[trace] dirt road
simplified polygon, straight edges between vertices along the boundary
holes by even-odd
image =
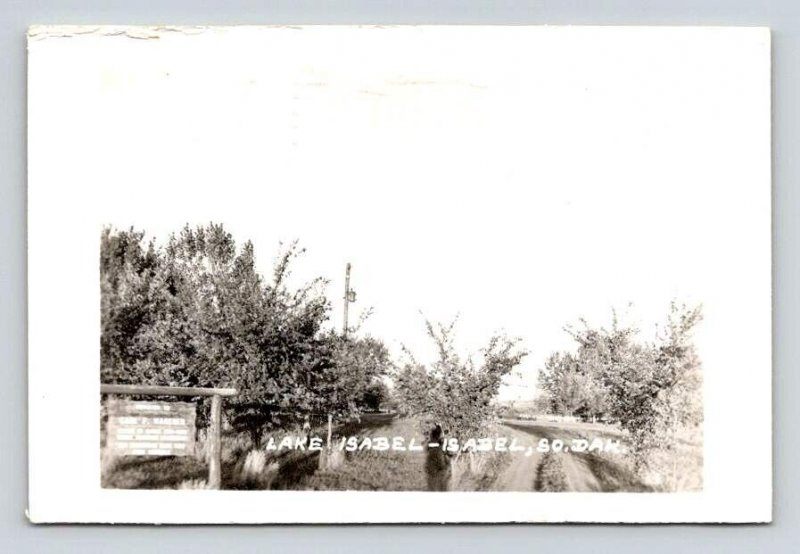
[[[540,439],[545,438],[551,441],[557,439],[568,441],[574,438],[619,438],[619,433],[612,429],[597,425],[542,423],[533,422],[511,421],[501,426],[502,430],[511,439],[516,438],[519,445],[531,445],[535,448],[529,457],[522,452],[511,454],[511,462],[490,488],[497,491],[536,491],[537,470],[544,455],[534,450]],[[554,455],[560,456],[567,486],[565,490],[573,492],[614,491],[641,491],[646,489],[630,471],[625,462],[619,455],[591,453],[562,452]]]
[[[535,491],[536,472],[542,455],[534,450],[529,457],[522,453],[510,454],[511,460],[509,465],[497,479],[491,489],[497,491]],[[520,445],[527,445],[534,444],[535,440],[528,434],[505,425],[501,426],[502,432],[506,433],[509,439],[516,439]]]

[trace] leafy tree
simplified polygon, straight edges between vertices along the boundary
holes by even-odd
[[[398,401],[404,412],[411,415],[421,415],[439,424],[452,436],[460,439],[477,436],[494,415],[495,399],[503,380],[522,360],[527,353],[520,349],[518,340],[499,335],[491,337],[486,347],[479,352],[480,361],[476,362],[473,356],[462,358],[454,346],[454,322],[448,326],[436,325],[426,321],[427,334],[436,344],[438,356],[434,363],[427,366],[418,362],[410,352],[406,350],[407,360],[395,376],[395,387]]]
[[[541,379],[541,386],[549,395],[551,412],[562,415],[576,415],[584,406],[587,399],[587,386],[590,380],[589,376],[583,372],[577,357],[569,353],[555,353],[547,359]]]
[[[266,427],[290,423],[291,417],[279,419],[278,414],[298,415],[316,411],[340,414],[353,414],[357,400],[374,378],[388,371],[388,353],[381,342],[373,338],[343,339],[323,329],[330,316],[330,304],[322,291],[326,283],[321,277],[294,289],[287,284],[291,263],[304,252],[294,242],[277,257],[270,280],[264,280],[256,270],[253,244],[246,242],[240,249],[222,225],[211,224],[205,227],[185,228],[170,237],[165,247],[158,249],[152,241],[145,246],[143,232],[104,230],[101,237],[101,344],[102,380],[106,382],[211,387],[232,386],[240,393],[226,404],[227,415],[234,426],[249,432],[256,445]]]
[[[679,466],[681,440],[696,432],[702,422],[702,367],[692,341],[693,330],[702,319],[701,307],[690,308],[672,303],[664,325],[659,331],[654,342],[632,347],[627,357],[619,356],[615,370],[608,373],[607,379],[614,393],[614,412],[622,427],[630,433],[636,467],[641,471],[651,470],[662,477],[667,488],[675,489],[680,481]]]
[[[101,235],[100,270],[101,302],[101,378],[105,381],[123,376],[127,371],[129,362],[137,357],[136,341],[139,333],[153,322],[153,316],[163,282],[163,276],[160,271],[160,260],[151,241],[146,247],[143,242],[145,234],[132,230],[113,233],[106,227]],[[121,382],[131,382],[122,377]]]
[[[588,412],[607,413],[629,433],[634,465],[641,471],[654,468],[658,460],[669,459],[674,467],[680,437],[697,428],[702,421],[701,385],[702,380],[701,365],[692,342],[692,331],[703,318],[700,307],[690,308],[673,302],[670,306],[665,325],[660,328],[654,340],[649,342],[637,342],[638,330],[620,325],[615,314],[611,328],[592,329],[584,320],[582,329],[567,328],[578,344],[577,353],[556,353],[548,361],[543,372],[542,385],[554,408],[560,407],[572,413]],[[672,476],[677,475],[677,469],[673,467]],[[659,471],[664,474],[663,464]]]
[[[603,371],[592,342],[587,340],[582,343],[577,353],[554,353],[549,357],[541,374],[540,385],[547,395],[550,411],[557,414],[578,416],[593,420],[605,416],[610,408],[609,392],[605,384]]]
[[[408,360],[394,373],[394,391],[398,409],[400,413],[406,416],[418,414],[431,414],[434,409],[434,398],[431,393],[437,382],[434,377],[425,366],[416,362],[410,355]]]
[[[351,333],[346,338],[331,332],[325,338],[331,362],[320,372],[314,375],[313,380],[317,384],[313,387],[317,394],[314,410],[331,414],[340,418],[353,418],[362,410],[364,395],[380,383],[382,377],[388,374],[391,364],[388,350],[381,341],[372,337],[358,337]]]

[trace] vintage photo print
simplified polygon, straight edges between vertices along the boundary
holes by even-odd
[[[383,522],[759,522],[771,520],[770,32],[757,28],[469,27],[79,27],[35,26],[29,31],[29,225],[30,519],[39,522],[246,523]]]

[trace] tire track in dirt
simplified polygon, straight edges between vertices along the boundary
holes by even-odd
[[[526,492],[535,490],[536,472],[542,455],[534,450],[529,457],[523,452],[510,453],[511,459],[509,466],[500,474],[490,489],[494,491],[522,491]],[[519,446],[527,446],[535,443],[532,439],[531,435],[502,424],[501,429],[509,439],[516,439]]]
[[[521,424],[508,423],[500,426],[509,439],[516,438],[519,445],[524,446],[533,445],[533,452],[529,457],[523,452],[512,453],[511,463],[497,479],[490,490],[499,491],[534,491],[537,469],[543,455],[535,450],[540,439],[545,438],[549,440],[560,439],[567,441],[577,436],[573,430],[559,429],[549,425]],[[622,468],[606,460],[599,464],[594,454],[569,452],[562,452],[555,454],[560,458],[564,472],[568,491],[573,492],[593,492],[609,490],[604,484],[609,480],[603,475],[598,475],[597,471],[607,471],[613,473],[623,472]]]

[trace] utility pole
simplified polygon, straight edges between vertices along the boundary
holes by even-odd
[[[349,303],[356,301],[356,292],[350,288],[350,279],[351,265],[348,261],[346,265],[345,288],[344,299],[343,322],[343,336],[346,337],[348,332],[348,315]]]

